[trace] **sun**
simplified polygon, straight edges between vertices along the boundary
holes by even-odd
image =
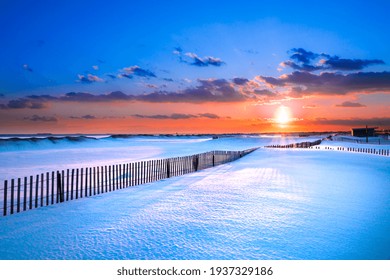
[[[275,113],[275,122],[282,125],[289,123],[291,120],[291,113],[289,107],[283,105],[278,107]]]

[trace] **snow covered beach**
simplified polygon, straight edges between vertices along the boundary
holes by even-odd
[[[388,233],[390,229],[390,157],[328,150],[296,149],[261,149],[235,162],[198,172],[76,201],[40,208],[0,219],[0,259],[389,259],[390,239]],[[190,137],[186,139],[166,138],[147,138],[126,149],[124,140],[119,140],[120,145],[112,147],[130,153],[136,145],[141,152],[146,141],[150,148],[148,157],[160,157],[185,154],[209,150],[237,150],[270,144],[298,142],[296,138],[268,137],[235,137],[212,140],[208,138]],[[2,151],[2,153],[31,154],[32,158],[40,156],[26,147],[17,151]],[[86,140],[84,152],[91,148]],[[67,154],[68,147],[62,147],[63,155]],[[82,156],[80,149],[75,155]]]

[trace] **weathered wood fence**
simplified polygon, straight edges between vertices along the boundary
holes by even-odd
[[[313,146],[321,144],[322,140],[318,140],[313,142],[308,142],[294,143],[283,145],[271,145],[265,147],[267,148],[309,148]]]
[[[81,198],[88,197],[129,187],[143,184],[189,173],[215,166],[236,160],[252,152],[257,149],[249,149],[242,151],[215,151],[187,156],[164,159],[160,159],[105,166],[90,167],[48,172],[32,176],[8,180],[4,180],[4,187],[0,190],[2,194],[2,212],[4,216],[21,212],[36,208]]]
[[[334,147],[326,146],[322,147],[317,145],[321,144],[322,140],[316,140],[318,141],[311,142],[307,142],[295,143],[284,145],[274,145],[264,146],[267,148],[302,148],[319,149],[343,151],[351,152],[364,153],[373,154],[377,155],[390,156],[390,150],[388,149],[365,148],[355,147]]]
[[[343,147],[337,146],[333,147],[329,146],[324,146],[326,147],[322,147],[322,149],[329,150],[342,151],[360,153],[364,153],[377,155],[390,156],[390,150],[388,149],[367,148],[353,147]],[[313,147],[311,148],[317,149],[321,149],[321,147]]]

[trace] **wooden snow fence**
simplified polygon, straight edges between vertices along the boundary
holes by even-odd
[[[264,147],[268,148],[309,148],[313,146],[318,145],[323,141],[321,140],[316,140],[318,141],[310,142],[306,142],[294,143],[283,145],[270,145]]]
[[[28,176],[4,181],[4,186],[0,191],[0,196],[3,216],[9,215],[37,208],[80,198],[93,196],[133,186],[139,185],[189,173],[216,166],[236,160],[256,150],[256,148],[239,151],[214,151],[187,156],[163,159],[159,159],[106,166],[100,166],[79,168],[47,172],[41,174]]]
[[[321,149],[330,150],[342,151],[360,153],[374,154],[375,155],[390,156],[390,150],[388,149],[373,148],[347,147],[333,147],[327,146],[321,147],[317,145],[321,144],[322,140],[316,140],[318,141],[311,142],[307,142],[295,143],[284,145],[274,145],[264,146],[267,148],[281,148],[285,149],[292,148],[307,148],[321,150]]]

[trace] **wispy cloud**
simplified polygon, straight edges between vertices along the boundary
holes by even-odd
[[[200,56],[195,53],[191,52],[186,52],[183,56],[183,49],[179,47],[178,47],[174,49],[173,54],[177,55],[179,58],[180,62],[195,66],[201,67],[214,66],[219,67],[225,64],[226,64],[222,59],[211,56],[200,57]],[[192,60],[188,60],[189,57]]]
[[[19,99],[7,101],[9,102],[6,104],[0,104],[0,109],[4,109],[2,110],[9,109],[42,109],[46,107],[44,103],[40,101],[36,101],[32,100],[29,98],[21,98]]]
[[[336,105],[336,107],[347,107],[354,108],[365,107],[367,106],[360,103],[347,101],[345,102],[344,102],[340,104]]]
[[[84,75],[79,74],[78,76],[78,80],[77,81],[84,83],[88,83],[86,84],[97,82],[101,82],[105,81],[101,78],[95,75],[90,74]]]
[[[186,119],[201,118],[218,119],[220,118],[218,115],[209,113],[197,114],[198,115],[190,114],[184,114],[174,113],[170,115],[146,115],[136,114],[132,116],[138,118],[158,119],[171,119],[173,120]]]
[[[88,119],[86,120],[92,119],[96,119],[96,117],[92,115],[88,115],[90,114],[82,116],[81,117],[71,116],[68,118],[73,119]]]
[[[211,56],[207,56],[202,58],[197,55],[198,54],[188,52],[184,55],[192,59],[193,61],[187,64],[195,65],[193,66],[205,67],[210,65],[219,67],[226,63],[219,58],[216,58]]]
[[[23,119],[36,122],[56,122],[58,121],[57,118],[53,117],[42,116],[36,115],[34,115],[30,117],[26,117]]]
[[[33,72],[32,68],[27,64],[25,64],[22,66],[24,70],[31,72]]]
[[[136,65],[134,66],[126,67],[121,70],[122,75],[126,74],[127,75],[133,75],[143,77],[156,77],[156,76],[152,71],[145,69],[142,68]]]

